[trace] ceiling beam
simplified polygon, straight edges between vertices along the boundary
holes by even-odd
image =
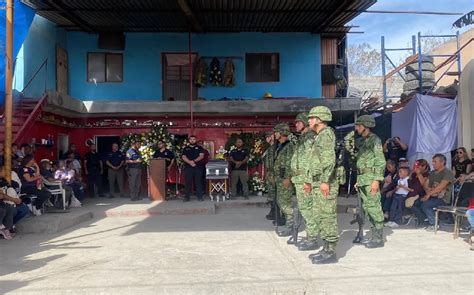
[[[317,33],[321,31],[325,26],[331,23],[334,19],[334,17],[339,15],[345,11],[348,6],[352,1],[351,0],[347,0],[339,1],[336,0],[333,8],[332,13],[322,19],[318,24],[314,26],[311,30],[312,33]]]
[[[56,10],[58,11],[60,15],[71,22],[79,27],[83,30],[89,32],[94,32],[95,30],[88,24],[83,20],[76,16],[72,11],[67,9],[63,4],[56,0],[47,0],[46,3],[51,6]]]
[[[203,32],[203,28],[200,23],[199,21],[191,9],[187,0],[177,0],[178,4],[188,20],[188,21],[192,26],[195,32]]]

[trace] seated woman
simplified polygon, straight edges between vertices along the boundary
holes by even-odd
[[[22,184],[21,189],[21,193],[26,195],[26,198],[32,199],[31,205],[30,209],[34,215],[41,215],[41,209],[44,202],[48,200],[51,196],[50,192],[42,188],[42,184],[41,180],[40,169],[34,159],[33,155],[25,155],[21,162],[20,174],[19,174]],[[24,202],[28,204],[30,202],[26,201]]]
[[[66,160],[58,160],[58,168],[54,174],[54,179],[62,181],[65,187],[69,187],[73,192],[75,197],[80,201],[82,201],[84,197],[84,187],[82,183],[76,181],[76,175],[75,171],[73,167],[72,161]]]
[[[13,228],[9,230],[11,233],[15,233],[15,226],[20,220],[29,215],[30,211],[27,205],[20,197],[21,182],[18,175],[15,171],[11,170],[11,181],[10,183],[6,180],[5,175],[5,171],[4,166],[0,166],[0,192],[2,191],[10,197],[19,198],[20,202],[17,201],[19,200],[9,201],[6,202],[14,205],[16,209],[16,213],[13,219]]]
[[[53,184],[59,181],[55,179],[54,174],[52,168],[52,164],[50,160],[48,159],[42,159],[40,165],[40,172],[41,176],[49,182]],[[71,197],[73,195],[73,191],[71,187],[66,185],[62,187],[65,191],[66,195],[66,205],[67,207],[70,203]],[[62,199],[58,199],[58,201],[54,205],[58,208],[63,208]],[[53,185],[52,188],[56,188],[57,190],[58,186]]]
[[[426,194],[424,187],[425,183],[428,179],[430,168],[428,162],[424,159],[418,159],[415,163],[413,172],[410,177],[409,182],[409,188],[414,189],[407,196],[406,203],[405,201],[406,208],[409,208],[415,215],[417,219],[417,227],[422,227],[424,224],[424,220],[427,218],[422,209],[422,204],[421,200]]]
[[[395,191],[397,184],[398,179],[397,170],[397,163],[392,160],[387,160],[386,166],[386,170],[383,185],[381,191],[381,203],[382,209],[384,213],[384,218],[388,220],[389,218],[389,214],[392,202],[392,197]]]

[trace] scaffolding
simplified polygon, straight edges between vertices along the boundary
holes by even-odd
[[[382,89],[383,87],[383,102],[386,103],[388,99],[398,97],[396,96],[387,96],[387,80],[396,73],[401,77],[404,82],[406,82],[404,75],[400,71],[417,60],[418,66],[418,79],[419,85],[418,90],[421,94],[423,91],[423,57],[446,57],[445,61],[435,68],[435,72],[443,66],[449,63],[449,65],[439,78],[434,83],[434,84],[430,90],[431,91],[446,74],[451,75],[456,75],[460,78],[461,70],[461,57],[460,52],[467,44],[461,47],[460,44],[460,37],[458,30],[456,34],[446,35],[423,35],[418,31],[417,37],[412,34],[412,46],[405,48],[385,48],[385,37],[381,36],[381,58],[383,82]],[[456,38],[457,51],[452,54],[423,54],[422,41],[423,38]],[[413,55],[400,65],[396,66],[387,53],[391,51],[411,51]],[[457,72],[448,72],[456,62],[457,64]],[[387,74],[387,61],[392,65],[393,69]]]

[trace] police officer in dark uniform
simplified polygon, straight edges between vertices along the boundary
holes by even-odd
[[[95,144],[90,145],[90,150],[85,156],[84,164],[85,166],[85,172],[87,176],[88,182],[88,188],[90,197],[93,198],[97,195],[102,196],[102,190],[101,183],[102,185],[103,164],[99,155],[97,152]]]
[[[163,141],[159,140],[157,144],[158,148],[158,150],[153,154],[153,158],[164,159],[165,161],[166,168],[166,172],[167,174],[170,170],[175,161],[175,156],[173,152],[168,149],[166,149],[166,147]]]
[[[119,189],[120,196],[124,198],[124,185],[123,181],[124,173],[125,157],[123,153],[119,149],[118,143],[112,143],[112,151],[106,154],[105,158],[105,162],[108,168],[109,195],[110,199],[114,197],[115,189],[115,182],[117,182]]]
[[[192,134],[189,138],[189,144],[183,150],[182,159],[185,164],[185,198],[182,200],[185,202],[189,201],[191,194],[193,186],[193,182],[196,189],[197,198],[199,201],[203,201],[203,188],[202,177],[203,169],[202,164],[198,163],[204,158],[204,150],[201,146],[197,145],[197,138]]]
[[[141,163],[143,162],[141,154],[139,150],[140,146],[140,141],[135,141],[127,152],[126,154],[127,172],[129,183],[130,195],[132,201],[137,201],[143,199],[139,196],[141,184],[141,176],[143,164]]]
[[[239,179],[242,185],[243,193],[245,199],[249,198],[248,180],[247,163],[249,159],[249,154],[248,150],[243,147],[244,144],[242,139],[238,138],[236,141],[236,149],[231,151],[229,157],[229,161],[231,164],[232,171],[231,174],[231,194],[234,198],[237,193],[237,186]]]

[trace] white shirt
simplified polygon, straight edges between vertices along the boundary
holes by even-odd
[[[399,186],[402,185],[408,187],[408,177],[406,177],[398,180],[398,184]],[[403,188],[398,188],[395,193],[397,194],[404,195],[406,196],[409,192],[409,191]]]

